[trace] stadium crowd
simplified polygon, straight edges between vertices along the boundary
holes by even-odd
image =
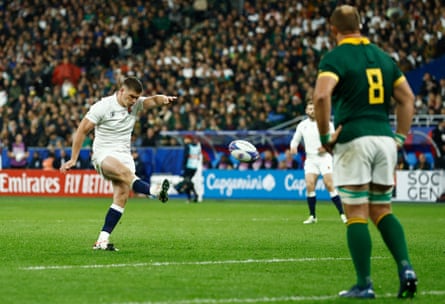
[[[327,18],[337,1],[326,0],[310,1],[306,0],[270,1],[265,0],[225,1],[208,0],[122,1],[93,2],[83,0],[45,1],[2,1],[0,12],[0,136],[2,147],[8,147],[20,133],[27,147],[52,147],[59,148],[71,146],[73,132],[91,104],[101,97],[113,92],[122,76],[134,75],[143,80],[146,95],[161,93],[179,96],[176,105],[143,113],[133,135],[134,146],[176,145],[176,141],[159,135],[161,130],[258,130],[265,129],[304,114],[305,98],[311,96],[320,57],[333,46],[334,41],[330,34]],[[445,54],[445,7],[440,0],[420,1],[363,0],[341,2],[358,5],[362,15],[363,33],[389,53],[400,65],[405,73]],[[445,79],[436,80],[426,73],[416,103],[417,114],[445,114]],[[86,148],[91,144],[92,137],[83,142]]]

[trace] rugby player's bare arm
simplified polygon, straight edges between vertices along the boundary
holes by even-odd
[[[152,95],[154,96],[146,97],[143,102],[143,106],[145,110],[153,108],[171,104],[173,101],[177,99],[177,97],[176,96],[156,95]]]
[[[314,90],[313,97],[315,116],[317,122],[318,128],[320,135],[324,135],[329,134],[330,130],[331,108],[331,96],[336,85],[337,85],[338,79],[335,74],[330,73],[328,74],[321,74],[318,76]]]
[[[73,167],[75,166],[83,143],[85,139],[89,132],[90,132],[94,129],[95,125],[93,122],[86,118],[83,118],[80,123],[74,136],[73,140],[71,156],[70,160],[63,164],[60,169],[61,173],[65,173]]]
[[[393,96],[396,101],[396,106],[395,111],[397,123],[396,129],[396,133],[406,136],[408,135],[411,125],[412,120],[414,113],[414,102],[415,98],[413,93],[406,79],[402,79],[398,84],[397,82],[394,88]]]

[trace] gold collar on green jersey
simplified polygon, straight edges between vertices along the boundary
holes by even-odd
[[[347,44],[351,44],[355,45],[362,44],[369,44],[370,42],[368,38],[364,37],[349,37],[342,39],[338,44],[338,45]]]

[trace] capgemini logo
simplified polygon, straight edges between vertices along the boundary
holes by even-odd
[[[232,196],[234,190],[251,191],[260,190],[264,190],[269,192],[274,190],[276,186],[276,182],[274,176],[271,174],[267,174],[264,178],[260,175],[256,176],[247,175],[246,177],[219,177],[212,173],[207,176],[206,183],[209,190],[218,190],[220,194],[228,197]]]
[[[267,174],[262,181],[263,189],[270,192],[271,191],[275,188],[276,184],[275,178],[271,174]]]

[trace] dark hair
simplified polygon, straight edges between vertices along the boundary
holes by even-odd
[[[330,23],[337,28],[338,32],[342,34],[347,34],[354,33],[360,31],[360,16],[358,11],[355,7],[348,5],[343,5],[336,7],[330,18]]]
[[[138,94],[142,93],[143,89],[143,87],[141,81],[135,77],[128,77],[124,79],[122,83],[122,86],[124,86],[129,90],[133,91]]]

